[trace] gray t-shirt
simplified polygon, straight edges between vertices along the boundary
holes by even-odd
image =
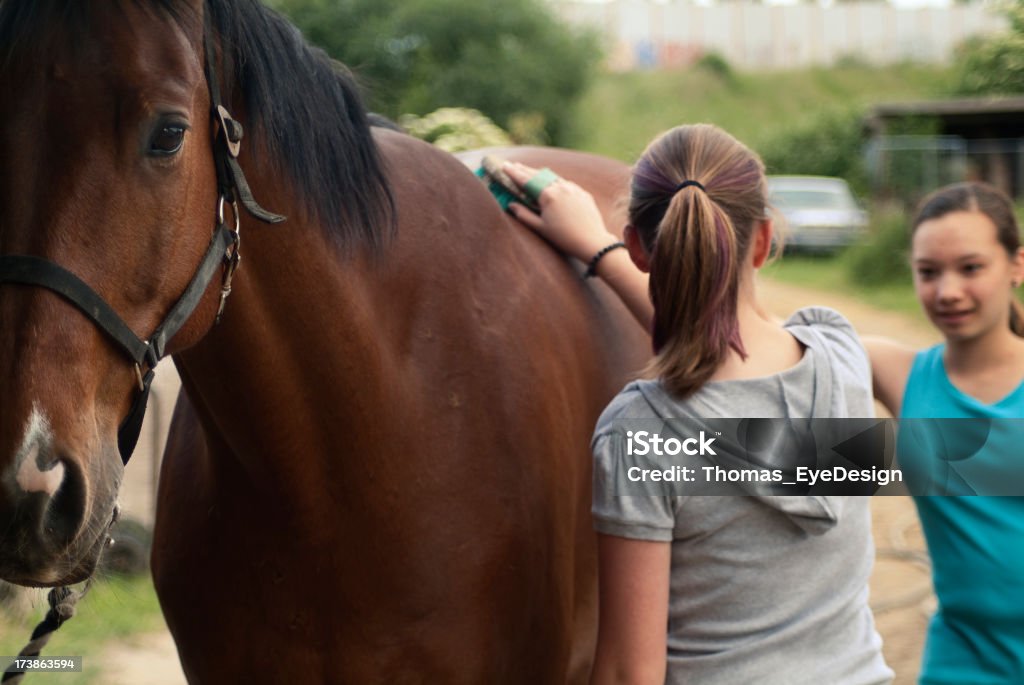
[[[812,496],[614,496],[615,469],[623,441],[611,439],[613,423],[624,419],[736,417],[790,418],[873,417],[870,367],[865,352],[850,324],[836,311],[815,306],[797,311],[784,326],[807,348],[797,365],[769,377],[709,382],[683,402],[670,397],[658,381],[637,381],[625,386],[601,416],[594,435],[594,520],[598,532],[629,538],[672,542],[670,602],[667,632],[667,684],[862,685],[892,682],[892,671],[886,666],[868,602],[868,580],[874,556],[868,498],[860,497]]]

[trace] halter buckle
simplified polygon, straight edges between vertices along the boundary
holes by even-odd
[[[215,111],[221,134],[223,135],[226,147],[229,154],[232,158],[237,158],[240,151],[240,142],[243,136],[243,129],[241,124],[237,121],[233,119],[227,109],[222,105],[218,105]]]
[[[240,221],[237,201],[231,201],[231,205],[234,216],[233,240],[227,247],[224,254],[225,270],[217,313],[215,319],[215,325],[219,323],[225,309],[227,299],[232,291],[232,279],[241,259],[240,250]],[[217,217],[219,225],[224,226],[224,213],[225,199],[222,195],[218,203]]]
[[[218,225],[224,225],[225,221],[225,206],[228,202],[223,194],[218,198],[217,213],[216,217]],[[238,236],[240,229],[240,216],[238,204],[236,200],[231,200],[229,204],[231,206],[234,218],[234,233]],[[239,241],[236,239],[236,243]]]
[[[226,268],[224,279],[221,290],[218,308],[214,323],[215,325],[219,323],[225,309],[227,299],[230,295],[232,291],[232,282],[233,276],[241,259],[236,243],[234,249],[229,256],[225,254]]]
[[[134,367],[135,372],[138,383],[139,391],[145,391],[145,385],[142,372],[141,370],[141,366],[139,362],[135,362]]]

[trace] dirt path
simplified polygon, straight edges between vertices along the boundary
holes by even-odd
[[[926,548],[912,501],[907,497],[877,497],[872,500],[873,526],[877,556],[870,587],[871,599],[887,662],[896,672],[896,685],[912,685],[916,682],[928,618],[934,606]],[[765,305],[777,316],[785,317],[795,309],[812,304],[830,306],[842,312],[862,335],[883,335],[920,349],[938,342],[941,337],[925,321],[896,313],[880,311],[853,298],[831,293],[821,293],[764,279],[759,285],[759,293]]]
[[[925,547],[912,502],[905,497],[878,497],[872,503],[874,530],[878,556],[871,582],[871,602],[883,640],[886,659],[897,674],[896,685],[915,684],[928,615],[933,605]],[[851,298],[764,280],[759,286],[762,299],[774,314],[783,318],[796,309],[811,304],[831,306],[846,315],[861,334],[885,335],[919,348],[937,342],[938,336],[927,324],[903,315],[880,311]],[[155,487],[154,455],[159,454],[177,391],[177,379],[172,365],[161,365],[158,375],[156,400],[149,413],[140,448],[127,471],[122,504],[127,514],[151,524]],[[109,647],[103,661],[111,666],[103,681],[111,685],[181,685],[185,683],[170,634],[165,631],[143,635]]]
[[[108,648],[101,659],[104,666],[103,684],[108,685],[186,685],[186,681],[181,669],[174,643],[167,631],[134,636],[129,640],[119,643]]]
[[[879,335],[889,337],[913,347],[922,348],[941,341],[941,337],[927,322],[923,317],[912,317],[901,313],[879,310],[853,297],[827,292],[816,292],[810,289],[790,285],[767,279],[761,279],[758,284],[759,298],[777,316],[784,317],[801,307],[814,304],[835,308],[848,318],[861,335]]]

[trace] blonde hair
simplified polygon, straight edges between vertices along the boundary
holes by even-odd
[[[657,375],[671,393],[684,398],[703,386],[732,349],[747,357],[738,329],[737,312],[738,287],[742,267],[756,223],[766,215],[766,191],[764,167],[759,157],[729,134],[710,124],[679,126],[661,135],[649,145],[634,168],[628,215],[650,255],[650,292],[655,310],[653,337],[656,356],[648,370]]]

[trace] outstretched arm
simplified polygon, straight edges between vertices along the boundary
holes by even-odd
[[[872,371],[872,379],[875,398],[895,417],[899,416],[906,384],[915,354],[913,349],[885,338],[874,336],[868,336],[861,339],[868,353]]]
[[[565,179],[561,179],[543,190],[538,197],[539,215],[520,203],[510,203],[509,210],[514,216],[566,254],[587,263],[602,249],[618,241],[618,237],[609,232],[592,196],[578,185]],[[607,253],[597,264],[596,275],[608,284],[647,331],[651,330],[654,311],[648,292],[648,276],[635,265],[631,255],[633,251],[641,248],[634,233],[633,237],[626,236],[627,242],[636,243],[628,249],[616,249]],[[520,186],[525,185],[538,171],[518,163],[507,163],[503,169]]]

